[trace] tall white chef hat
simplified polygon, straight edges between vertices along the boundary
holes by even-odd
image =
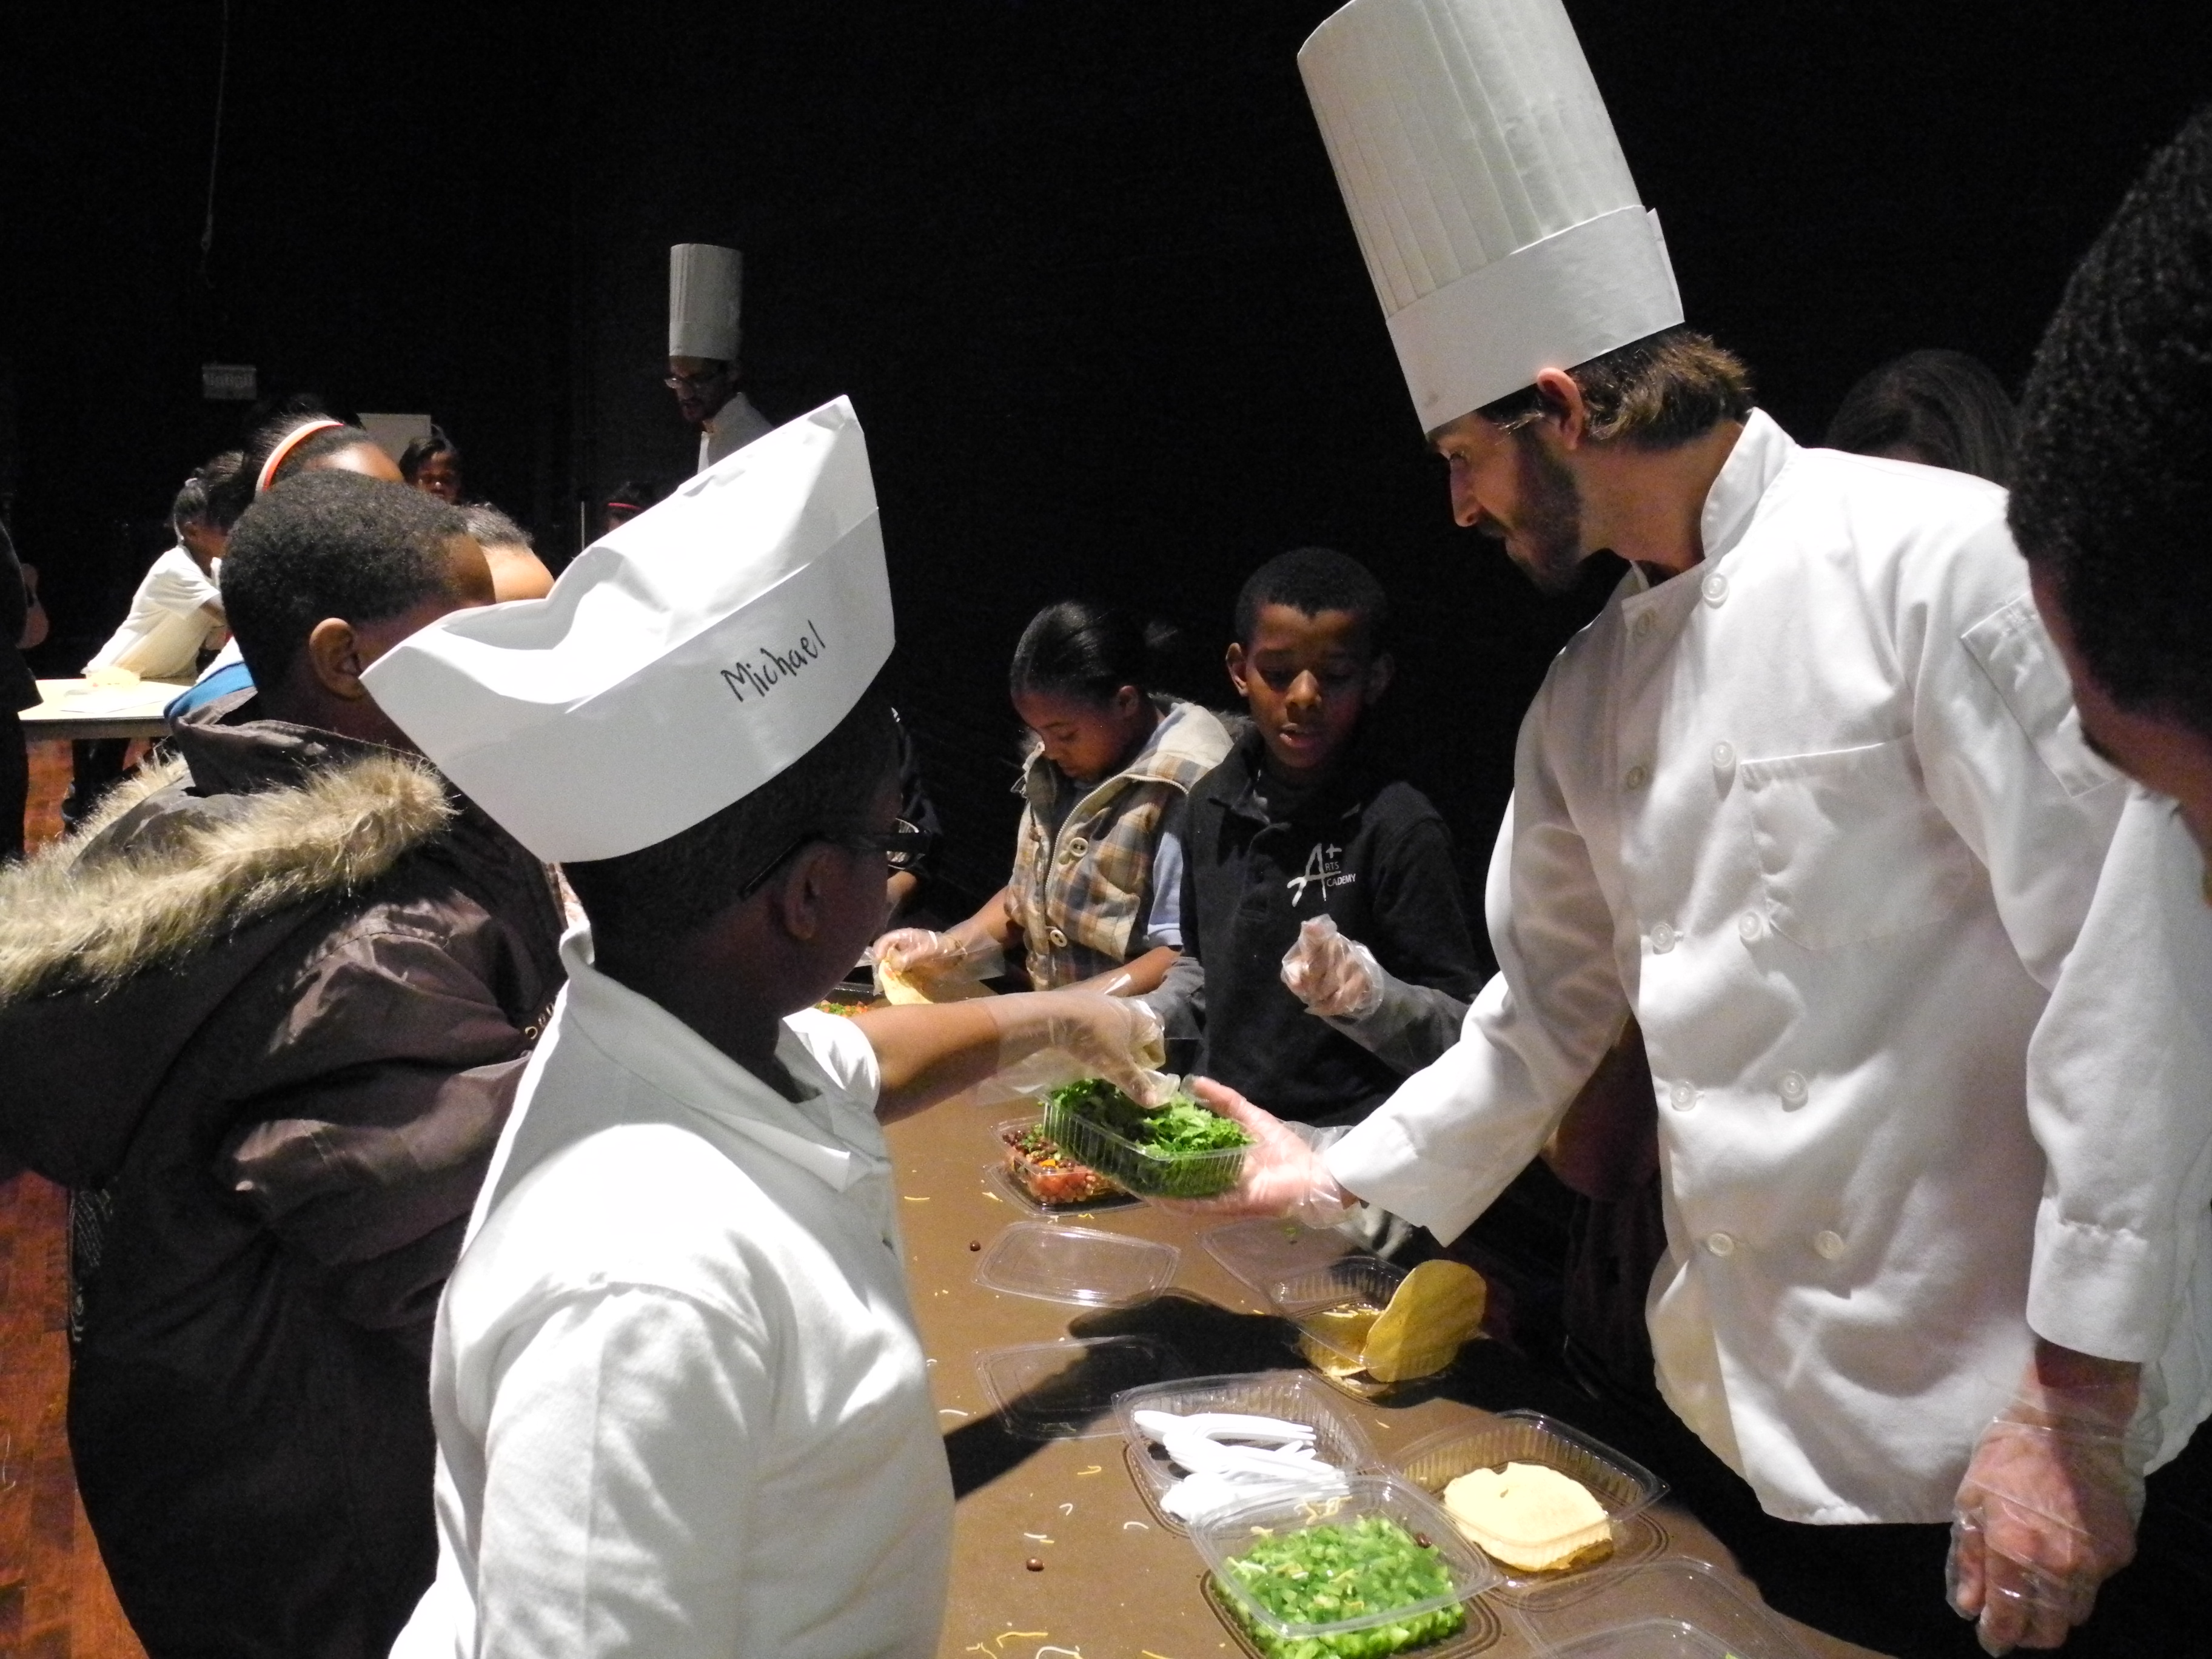
[[[680,244],[671,246],[668,356],[734,362],[738,353],[742,257],[738,250],[709,244]]]
[[[1425,431],[1530,385],[1540,368],[1569,368],[1683,321],[1681,303],[1656,218],[1644,209],[1561,0],[1353,0],[1320,25],[1298,53],[1301,70]]]
[[[848,402],[842,398],[738,450],[581,553],[544,599],[453,613],[401,642],[363,674],[376,703],[457,786],[539,857],[555,861],[605,859],[656,844],[743,798],[808,752],[851,710],[890,654],[894,627],[876,501],[862,431]]]

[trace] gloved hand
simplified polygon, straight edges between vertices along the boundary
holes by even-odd
[[[1358,1019],[1371,1016],[1380,1006],[1385,993],[1386,977],[1376,958],[1367,948],[1341,933],[1332,918],[1322,916],[1303,921],[1297,939],[1281,960],[1281,981],[1315,1015]]]
[[[1977,1620],[1977,1637],[1986,1653],[2002,1656],[2017,1646],[2055,1649],[2090,1614],[2100,1583],[2133,1559],[2148,1447],[2130,1431],[2139,1391],[2133,1382],[2051,1386],[2032,1367],[2015,1399],[1984,1431],[1957,1497],[1947,1577],[1951,1606],[1960,1616]]]
[[[1152,1200],[1168,1208],[1211,1214],[1285,1217],[1316,1229],[1334,1226],[1358,1201],[1338,1183],[1317,1152],[1283,1121],[1255,1106],[1235,1091],[1208,1079],[1190,1079],[1189,1091],[1213,1110],[1237,1121],[1254,1138],[1246,1149],[1237,1186],[1224,1194],[1203,1200]]]
[[[1072,989],[1001,995],[981,1005],[999,1026],[998,1070],[981,1089],[981,1098],[1018,1098],[1080,1079],[1100,1077],[1117,1085],[1141,1106],[1162,1106],[1175,1092],[1176,1081],[1157,1069],[1165,1062],[1161,1020],[1148,1006],[1133,999]]]
[[[980,930],[961,927],[942,933],[915,927],[894,930],[878,938],[868,952],[871,960],[898,977],[925,983],[952,974],[979,981],[998,976],[1006,969],[1005,951],[1000,942]]]

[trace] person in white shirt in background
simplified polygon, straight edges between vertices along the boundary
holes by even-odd
[[[239,451],[216,455],[187,477],[172,505],[171,526],[178,542],[155,559],[142,579],[123,623],[84,666],[87,676],[118,669],[145,679],[188,682],[199,673],[206,654],[227,646],[228,635],[220,597],[218,568],[229,531],[220,504],[235,489],[244,460]],[[75,826],[122,775],[131,744],[121,738],[79,738],[71,744],[72,779],[61,811],[65,823]]]
[[[239,471],[243,458],[235,451],[220,454],[191,474],[177,494],[169,520],[178,542],[155,559],[139,584],[124,623],[85,665],[88,675],[106,668],[121,668],[148,679],[185,680],[197,672],[202,653],[220,645],[227,637],[216,571],[228,533],[210,512],[210,495]]]
[[[2171,896],[2125,808],[2127,787],[2087,750],[1996,487],[1956,472],[1800,447],[1753,405],[1741,364],[1682,323],[1664,246],[1639,202],[1559,0],[1353,0],[1308,41],[1300,62],[1458,523],[1491,535],[1540,587],[1561,587],[1600,550],[1630,564],[1607,610],[1560,653],[1521,728],[1514,800],[1492,860],[1486,909],[1501,970],[1473,1006],[1460,1043],[1322,1155],[1224,1089],[1200,1091],[1261,1134],[1238,1206],[1325,1219],[1356,1194],[1452,1237],[1534,1157],[1630,1016],[1644,1032],[1659,1108],[1668,1248],[1647,1302],[1660,1391],[1673,1412],[1781,1522],[1801,1557],[1831,1562],[1828,1627],[1894,1652],[2057,1645],[2132,1552],[2145,1471],[2176,1456],[2212,1405],[2212,1113],[2199,1017],[2155,938]],[[2119,1618],[2145,1613],[2161,1586],[2142,1582]]]
[[[855,962],[886,917],[886,856],[919,833],[898,825],[897,733],[889,707],[869,689],[891,648],[891,611],[872,489],[859,425],[842,399],[792,423],[586,550],[539,605],[499,609],[489,626],[433,630],[371,668],[377,702],[479,804],[543,858],[561,862],[590,920],[562,941],[569,980],[522,1085],[439,1312],[431,1368],[441,1554],[437,1579],[393,1651],[405,1658],[520,1653],[847,1659],[935,1653],[950,1555],[952,1492],[905,1284],[890,1164],[878,1125],[1022,1063],[1026,1082],[1103,1073],[1151,1102],[1166,1098],[1158,1020],[1133,1000],[1066,990],[841,1018],[811,1008]]]
[[[742,258],[738,250],[709,244],[679,244],[671,247],[667,386],[676,393],[679,416],[700,430],[696,471],[703,471],[767,433],[771,425],[738,386]]]

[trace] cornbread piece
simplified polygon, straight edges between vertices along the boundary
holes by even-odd
[[[1447,1508],[1462,1533],[1485,1552],[1510,1567],[1525,1571],[1555,1571],[1601,1561],[1613,1551],[1611,1525],[1606,1512],[1583,1485],[1543,1465],[1510,1462],[1502,1469],[1478,1469],[1450,1481],[1443,1493]]]

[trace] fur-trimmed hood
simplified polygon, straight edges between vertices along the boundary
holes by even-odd
[[[173,1065],[233,997],[330,949],[356,950],[367,973],[382,972],[377,945],[365,939],[345,945],[356,921],[396,901],[434,932],[482,927],[487,915],[513,915],[557,938],[558,919],[541,866],[417,758],[324,732],[254,717],[249,693],[197,709],[177,723],[174,743],[182,758],[120,788],[93,823],[0,877],[0,1150],[64,1185],[98,1184],[113,1167]],[[256,1052],[243,1050],[214,1062],[243,1076]]]
[[[0,874],[0,1007],[63,990],[106,990],[140,973],[167,967],[254,922],[310,899],[359,890],[449,825],[455,812],[441,780],[424,764],[394,752],[373,750],[308,773],[296,783],[241,794],[194,795],[184,759],[149,770],[114,791],[97,817],[74,835]]]

